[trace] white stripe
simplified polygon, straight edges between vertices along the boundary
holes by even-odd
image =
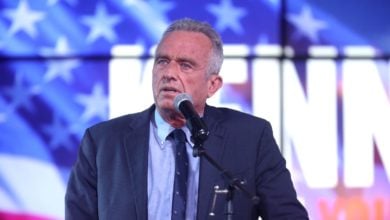
[[[337,48],[336,48],[332,46],[311,46],[308,51],[310,56],[315,57],[326,57],[333,58],[337,56],[338,55]]]
[[[376,56],[377,54],[375,48],[368,46],[348,46],[344,47],[344,52],[347,57],[368,57],[372,58]]]
[[[6,210],[14,212],[32,213],[33,214],[42,215],[62,219],[64,215],[64,206],[65,184],[60,175],[56,167],[51,164],[37,160],[31,158],[11,155],[0,154],[0,175],[3,180],[8,186],[12,193],[20,203],[20,205],[14,203],[4,191],[0,191],[0,210]]]
[[[283,55],[282,54],[282,48],[278,45],[256,45],[254,49],[255,55],[262,56],[275,56],[275,57]]]

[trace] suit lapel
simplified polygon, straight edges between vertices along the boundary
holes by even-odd
[[[130,172],[130,179],[132,190],[135,194],[137,219],[147,219],[147,206],[147,176],[148,160],[149,138],[149,128],[151,116],[155,108],[153,105],[152,107],[145,111],[140,113],[139,117],[134,117],[136,118],[129,126],[128,134],[124,139],[124,145],[128,167]],[[199,182],[198,205],[198,219],[206,219],[209,213],[211,207],[212,197],[214,193],[214,187],[221,179],[221,172],[219,171],[204,158],[200,158],[200,171]],[[204,120],[210,130],[210,134],[204,145],[207,152],[217,163],[221,164],[223,154],[225,147],[224,139],[225,135],[225,128],[219,125],[220,117],[217,109],[212,107],[207,106],[205,112]]]
[[[198,197],[198,219],[206,219],[210,211],[212,203],[212,197],[214,194],[214,187],[218,182],[221,178],[221,172],[218,170],[203,157],[201,157],[200,160],[199,192]],[[212,158],[219,164],[221,164],[222,160],[223,153],[225,149],[224,137],[225,135],[225,128],[219,125],[220,117],[217,109],[212,107],[207,106],[205,113],[204,120],[210,130],[210,134],[208,138],[204,143],[204,147],[208,155]]]
[[[136,119],[129,125],[130,129],[127,135],[124,140],[124,146],[126,154],[127,161],[130,173],[130,180],[132,188],[132,192],[134,192],[135,196],[135,200],[137,216],[137,219],[147,219],[147,169],[148,165],[149,133],[150,118],[154,110],[154,106],[145,111],[141,112],[139,117],[135,117]]]

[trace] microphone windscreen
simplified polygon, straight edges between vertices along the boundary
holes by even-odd
[[[177,111],[180,112],[179,105],[180,107],[181,102],[186,101],[190,101],[192,104],[192,98],[189,94],[185,93],[180,93],[182,94],[179,94],[175,97],[174,102],[174,106]]]

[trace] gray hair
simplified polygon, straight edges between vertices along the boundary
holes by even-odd
[[[212,54],[209,60],[208,73],[209,75],[214,74],[219,74],[222,65],[223,59],[223,44],[220,36],[208,23],[204,22],[197,21],[189,18],[185,18],[174,21],[171,25],[170,24],[163,34],[160,42],[169,34],[176,31],[185,31],[201,33],[207,36],[210,40],[212,44]]]

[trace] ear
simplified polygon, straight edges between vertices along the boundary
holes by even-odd
[[[222,77],[216,74],[213,74],[209,76],[208,83],[208,98],[212,97],[222,86],[223,85],[223,81]]]

